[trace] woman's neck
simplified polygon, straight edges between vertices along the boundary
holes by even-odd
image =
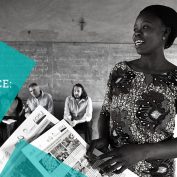
[[[148,56],[141,56],[140,60],[137,62],[139,62],[139,66],[143,68],[145,68],[151,70],[156,70],[154,71],[164,68],[166,68],[167,64],[168,63],[169,63],[166,59],[164,55],[152,55]]]
[[[161,55],[145,55],[141,56],[141,58],[136,60],[130,61],[129,64],[131,68],[137,71],[143,72],[146,73],[159,73],[166,72],[173,69],[176,69],[176,66],[171,63],[167,60],[163,54]]]

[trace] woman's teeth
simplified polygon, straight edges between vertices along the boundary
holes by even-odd
[[[143,44],[145,42],[141,40],[137,40],[136,42],[135,40],[135,45],[137,46]]]

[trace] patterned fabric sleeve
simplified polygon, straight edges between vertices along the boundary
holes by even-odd
[[[173,70],[170,72],[166,74],[168,74],[168,78],[171,88],[174,92],[175,98],[175,103],[176,115],[177,113],[177,69]]]
[[[112,125],[110,117],[110,108],[112,100],[113,92],[113,87],[118,70],[118,65],[115,65],[115,66],[110,73],[106,88],[106,91],[103,103],[101,110],[99,119],[98,120],[98,127],[99,137],[103,137],[111,135],[110,134],[111,125]]]
[[[108,80],[106,88],[106,92],[103,103],[102,108],[100,113],[100,117],[103,118],[108,118],[109,120],[110,116],[110,106],[112,98],[112,93],[111,82],[112,72],[111,72]]]
[[[174,90],[175,100],[175,105],[176,115],[177,113],[177,86],[176,86],[172,89]]]

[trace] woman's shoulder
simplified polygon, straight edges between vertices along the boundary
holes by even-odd
[[[128,61],[121,61],[117,63],[116,63],[113,68],[124,68],[126,66],[126,62]]]
[[[124,72],[132,70],[129,66],[129,62],[131,61],[128,61],[124,60],[126,61],[121,61],[115,64],[111,71],[112,74],[116,72],[117,74],[117,72],[122,73],[123,72],[124,74]]]
[[[120,70],[118,69],[125,70],[126,68],[126,61],[121,61],[117,63],[112,67],[111,72],[112,73],[115,71]]]

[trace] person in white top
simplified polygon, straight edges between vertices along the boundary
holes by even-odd
[[[64,114],[64,118],[79,134],[84,131],[86,143],[87,141],[88,143],[91,139],[92,128],[92,111],[93,113],[92,101],[90,97],[88,97],[86,92],[83,86],[79,83],[74,85],[72,91],[72,95],[67,97],[65,101]]]

